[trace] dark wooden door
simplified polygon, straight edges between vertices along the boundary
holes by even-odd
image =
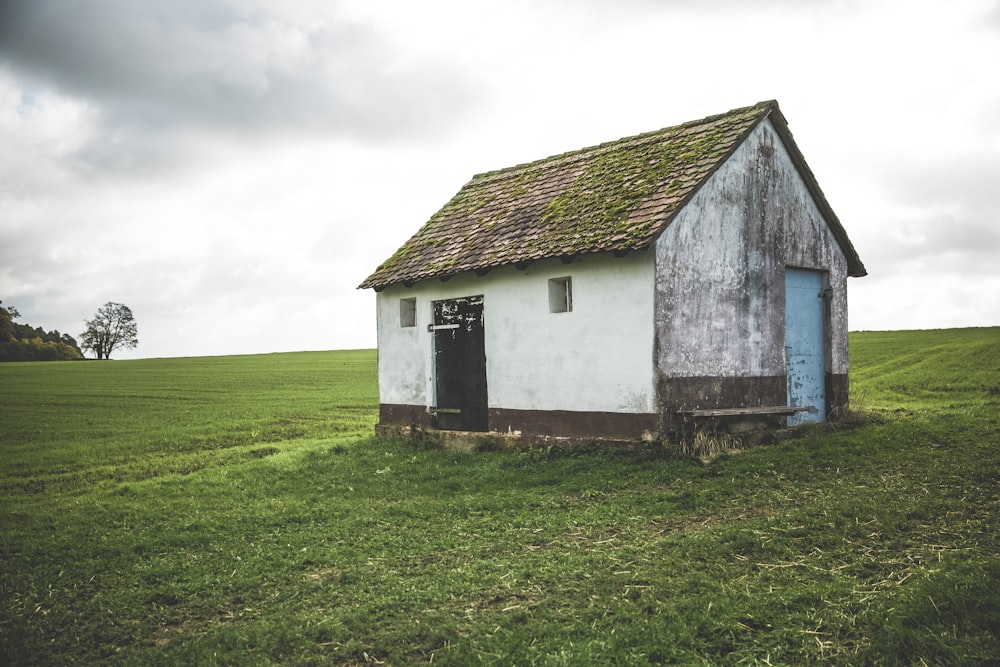
[[[434,335],[436,400],[436,426],[441,429],[475,431],[488,431],[487,380],[482,295],[434,302],[434,318],[432,327]]]

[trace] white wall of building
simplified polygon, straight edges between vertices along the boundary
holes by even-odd
[[[484,319],[489,407],[512,409],[648,413],[655,412],[653,360],[654,274],[651,252],[640,252],[619,259],[609,254],[586,255],[567,265],[558,260],[539,261],[522,271],[510,266],[495,270],[481,278],[472,273],[456,276],[446,282],[435,279],[423,281],[409,288],[397,284],[377,294],[380,403],[431,406],[434,402],[433,334],[426,330],[432,319],[432,301],[476,295],[484,296]],[[567,276],[572,279],[572,312],[549,313],[548,279]],[[416,298],[416,326],[403,328],[399,322],[399,301],[403,298]]]

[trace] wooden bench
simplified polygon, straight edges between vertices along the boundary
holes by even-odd
[[[790,415],[798,412],[802,412],[814,410],[814,406],[764,406],[760,407],[720,408],[681,410],[676,411],[680,414],[696,417],[714,417],[737,416],[768,415]]]

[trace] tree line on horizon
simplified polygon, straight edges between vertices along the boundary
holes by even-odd
[[[117,349],[130,349],[138,345],[137,326],[130,309],[124,304],[109,302],[99,309],[92,320],[85,320],[86,329],[81,335],[83,349],[73,336],[54,330],[47,332],[40,327],[14,322],[21,315],[15,307],[0,307],[0,361],[71,361],[84,359],[83,350],[93,351],[97,359],[110,359],[110,354]]]
[[[46,332],[41,328],[13,321],[21,316],[14,307],[0,307],[0,361],[38,361],[83,360],[83,354],[76,340],[71,336],[55,330]]]

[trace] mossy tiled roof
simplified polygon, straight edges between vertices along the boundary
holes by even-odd
[[[774,111],[780,117],[776,102],[770,101],[700,120],[475,176],[408,241],[359,286],[376,288],[473,271],[481,272],[501,266],[599,252],[624,252],[648,248],[695,192],[729,156],[758,123]]]

